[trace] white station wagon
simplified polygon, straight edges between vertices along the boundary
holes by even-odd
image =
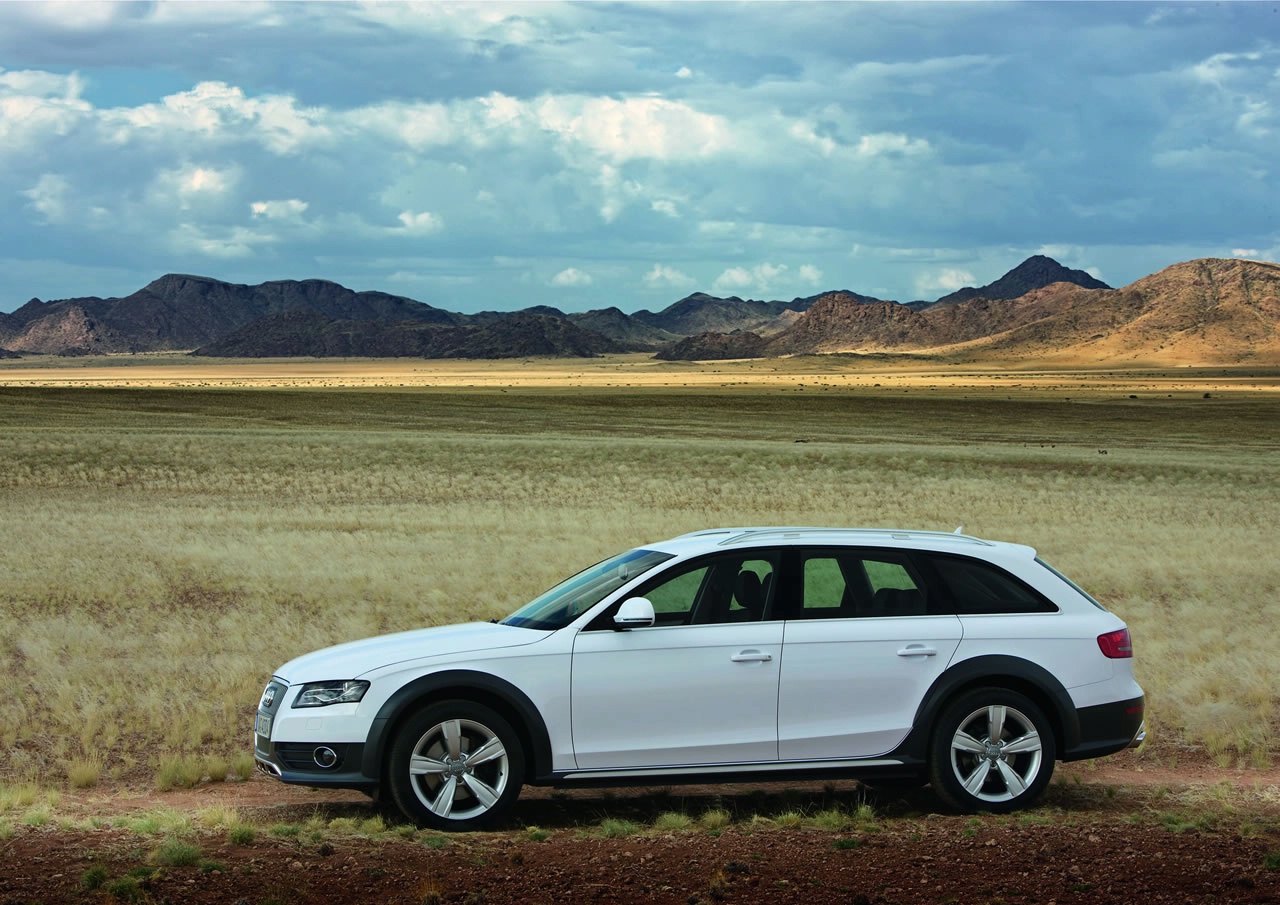
[[[932,532],[811,528],[738,528],[701,531],[624,552],[573,576],[499,622],[428,628],[343,644],[299,657],[280,667],[264,691],[256,718],[255,749],[259,768],[288,783],[352,788],[386,795],[414,822],[445,829],[470,829],[508,814],[523,784],[578,786],[850,776],[868,781],[930,783],[943,802],[961,810],[1006,812],[1033,804],[1048,784],[1056,761],[1099,757],[1142,741],[1144,694],[1133,677],[1131,640],[1125,624],[1024,546]]]

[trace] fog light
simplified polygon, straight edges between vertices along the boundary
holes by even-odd
[[[313,759],[317,766],[323,769],[331,769],[337,765],[339,761],[337,753],[332,749],[326,746],[316,747],[313,753]]]

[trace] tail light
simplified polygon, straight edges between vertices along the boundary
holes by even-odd
[[[1116,659],[1132,658],[1133,654],[1131,637],[1128,628],[1118,630],[1097,636],[1097,642],[1101,651],[1107,658]]]

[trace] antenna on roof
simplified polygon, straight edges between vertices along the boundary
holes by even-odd
[[[963,533],[963,525],[962,525],[958,527],[957,528],[953,533],[957,535],[962,535]]]

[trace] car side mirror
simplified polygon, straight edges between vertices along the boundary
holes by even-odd
[[[648,599],[641,597],[633,597],[623,601],[613,618],[614,628],[623,631],[638,627],[645,627],[652,626],[655,621],[655,612],[652,604]]]

